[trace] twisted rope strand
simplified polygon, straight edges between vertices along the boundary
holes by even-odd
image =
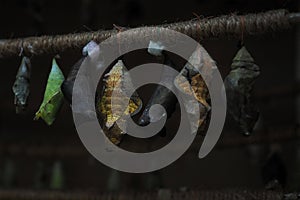
[[[196,19],[188,21],[159,25],[158,27],[166,28],[180,32],[192,37],[197,40],[202,40],[210,38],[240,38],[243,33],[243,37],[251,35],[258,35],[268,33],[281,31],[290,28],[291,25],[299,21],[297,13],[288,14],[287,10],[272,10],[263,13],[251,14],[240,16],[232,14],[208,19]],[[18,56],[21,52],[25,55],[29,56],[47,54],[57,54],[72,49],[80,49],[91,40],[98,42],[102,41],[113,35],[117,34],[118,30],[102,30],[100,31],[80,33],[61,35],[33,37],[13,39],[0,40],[0,58]],[[137,38],[140,36],[147,35],[146,31],[140,29],[131,33],[131,38]]]

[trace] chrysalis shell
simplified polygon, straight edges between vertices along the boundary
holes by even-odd
[[[200,118],[197,125],[195,124],[191,124],[192,127],[197,127],[198,125],[200,131],[206,128],[204,125],[208,117],[211,108],[210,101],[210,97],[207,85],[206,84],[210,84],[210,80],[215,69],[217,68],[214,62],[204,48],[200,46],[198,46],[189,59],[187,63],[178,76],[175,78],[174,83],[177,89],[187,95],[193,96],[199,102],[200,114]],[[185,106],[188,111],[193,115],[193,110],[189,109],[189,104],[190,103],[186,102]],[[204,80],[201,75],[206,76],[208,81],[207,83]]]
[[[27,101],[30,91],[30,87],[31,67],[31,63],[29,58],[24,56],[22,59],[21,63],[16,76],[16,79],[13,86],[13,92],[15,96],[14,101],[15,106],[16,104],[16,113],[20,113],[23,109],[24,110],[27,105]]]
[[[149,111],[152,105],[158,104],[163,106],[166,111],[168,119],[169,118],[175,110],[176,105],[177,101],[176,97],[171,90],[161,85],[158,85],[155,90],[153,94],[147,104],[141,116],[138,121],[139,125],[144,126],[150,123],[151,122],[156,122],[160,120],[164,115],[164,113],[153,113],[150,119]],[[158,41],[154,42],[155,41],[150,41],[148,48],[148,52],[150,55],[155,56],[155,57],[158,62],[162,62],[166,65],[174,68],[175,66],[173,62],[171,60],[167,55],[163,53],[164,48],[165,48],[162,43]],[[168,84],[169,81],[172,82],[174,77],[170,77],[169,73],[163,70],[161,73],[161,78],[160,82]],[[162,135],[165,129],[164,129],[159,133]],[[171,88],[174,85],[170,85]]]
[[[62,93],[63,91],[64,96],[69,103],[72,104],[72,102],[73,88],[76,77],[81,65],[85,59],[85,58],[89,56],[94,52],[98,53],[99,49],[99,48],[98,44],[93,41],[90,41],[82,50],[82,58],[75,63],[72,67],[66,79],[63,83],[61,87]]]
[[[112,68],[109,73],[105,74],[104,79],[104,86],[100,100],[97,104],[97,107],[100,112],[100,115],[103,119],[103,126],[104,124],[106,134],[113,144],[120,144],[122,137],[121,135],[126,133],[117,126],[116,121],[120,119],[124,115],[128,115],[132,116],[139,112],[142,106],[142,100],[138,96],[136,92],[132,95],[130,99],[124,99],[124,90],[128,85],[130,88],[131,82],[130,77],[125,76],[126,68],[120,59]],[[125,109],[121,108],[124,106],[124,102],[130,102]],[[114,89],[116,93],[114,97],[112,96]],[[112,102],[118,103],[116,105],[112,105]],[[112,106],[114,106],[114,114],[112,111]],[[126,123],[125,121],[120,123]]]
[[[226,90],[228,109],[229,112],[233,118],[239,125],[244,134],[249,135],[252,131],[258,118],[259,114],[258,110],[255,105],[253,101],[252,92],[254,83],[260,74],[260,70],[258,66],[254,62],[254,60],[250,54],[244,46],[237,52],[237,53],[233,60],[230,73],[227,76],[224,81],[224,83]]]
[[[36,113],[34,120],[39,120],[37,119],[42,118],[48,125],[52,125],[55,119],[57,114],[60,109],[63,102],[63,94],[61,91],[61,85],[64,80],[64,76],[57,63],[55,59],[53,59],[51,71],[49,75],[47,83],[43,101],[39,109]]]

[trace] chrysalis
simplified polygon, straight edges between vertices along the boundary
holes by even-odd
[[[228,109],[230,113],[234,119],[239,125],[244,134],[249,135],[252,131],[256,122],[258,119],[259,114],[258,110],[254,104],[252,94],[253,85],[260,73],[260,69],[254,62],[252,57],[244,46],[238,51],[238,52],[234,58],[232,63],[230,72],[224,80],[224,84],[226,89]]]
[[[198,124],[191,124],[192,127],[198,127],[200,131],[204,130],[207,121],[209,116],[210,109],[211,109],[209,92],[206,84],[211,83],[208,81],[207,83],[202,78],[201,74],[205,76],[208,80],[210,80],[215,69],[217,69],[215,62],[212,59],[203,47],[199,46],[197,48],[190,57],[187,63],[175,80],[174,83],[177,89],[187,95],[192,96],[199,102],[200,114],[200,119],[198,119]],[[190,108],[189,102],[185,102],[185,107],[188,112],[192,116],[195,114],[197,114],[195,110]]]
[[[64,80],[61,86],[61,90],[66,100],[71,104],[72,104],[72,96],[74,83],[79,69],[84,59],[84,57],[79,60],[72,66],[71,70],[68,75],[66,80]]]
[[[142,102],[136,92],[132,95],[130,99],[125,99],[123,94],[124,89],[132,84],[128,77],[125,78],[125,73],[127,70],[122,61],[120,59],[113,67],[110,72],[104,75],[104,87],[102,93],[100,96],[100,101],[97,101],[97,107],[100,112],[101,117],[103,120],[102,124],[104,125],[104,129],[108,138],[110,139],[112,143],[116,144],[120,143],[122,138],[122,134],[126,134],[122,130],[121,131],[115,122],[120,119],[123,115],[128,115],[132,116],[139,112],[142,106]],[[124,102],[128,102],[129,100],[129,104],[124,111],[121,106],[125,103]],[[112,106],[116,106],[116,108],[121,108],[114,110],[117,112],[112,113]],[[113,96],[117,99],[113,99],[112,95],[114,90],[116,91],[116,96]],[[118,103],[118,105],[112,105],[113,101]]]
[[[91,41],[83,48],[82,53],[83,57],[79,60],[72,66],[71,70],[68,75],[68,77],[64,81],[61,87],[61,89],[67,101],[71,104],[72,102],[72,96],[74,83],[79,69],[81,65],[85,58],[86,57],[94,50],[98,47],[98,44],[93,41]]]
[[[12,88],[15,96],[14,101],[15,106],[16,104],[16,113],[20,113],[23,109],[24,110],[27,105],[27,101],[30,91],[30,87],[31,65],[30,60],[29,58],[24,56],[22,59],[21,64],[18,70],[16,77],[16,79]]]
[[[63,102],[63,95],[61,91],[61,85],[64,80],[64,76],[62,72],[57,64],[55,59],[53,59],[52,68],[50,73],[48,79],[43,101],[39,109],[36,114],[36,115],[34,119],[36,120],[40,118],[40,117],[49,125],[51,125],[54,121],[56,117],[57,112],[59,111]]]
[[[167,116],[170,117],[171,115],[175,110],[175,108],[177,101],[176,97],[171,90],[161,85],[158,85],[155,90],[138,121],[139,125],[145,126],[151,122],[156,122],[160,120],[163,116],[162,113],[158,113],[153,116],[152,115],[152,119],[150,119],[149,111],[152,105],[158,104],[162,105],[165,109],[167,113]],[[158,60],[163,60],[165,64],[174,68],[174,64],[172,62],[167,56],[163,54],[163,50],[164,46],[158,42],[153,42],[151,40],[148,49],[148,53],[152,55],[157,57]],[[172,82],[171,78],[167,72],[163,71],[162,72],[161,77],[161,82],[165,82],[167,83],[168,81]]]

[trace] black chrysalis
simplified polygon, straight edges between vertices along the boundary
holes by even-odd
[[[161,113],[157,113],[157,115],[151,117],[154,119],[150,119],[149,112],[151,106],[157,104],[158,104],[162,105],[165,109],[167,113],[168,118],[175,111],[175,107],[177,102],[177,99],[173,92],[167,88],[161,85],[158,85],[155,90],[144,110],[138,122],[140,126],[145,126],[151,122],[157,122],[163,117]],[[168,66],[170,66],[174,68],[174,64],[168,57],[168,56],[163,54],[163,47],[159,42],[155,42],[157,43],[151,41],[149,45],[148,52],[152,55],[156,56],[158,60],[163,60],[164,64]],[[168,74],[163,71],[162,74],[162,80],[160,81],[168,81],[167,79],[169,78]],[[168,80],[171,81],[173,80]]]

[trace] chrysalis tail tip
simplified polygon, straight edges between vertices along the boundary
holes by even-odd
[[[245,136],[250,136],[252,134],[248,131],[247,131],[245,132],[244,133]]]

